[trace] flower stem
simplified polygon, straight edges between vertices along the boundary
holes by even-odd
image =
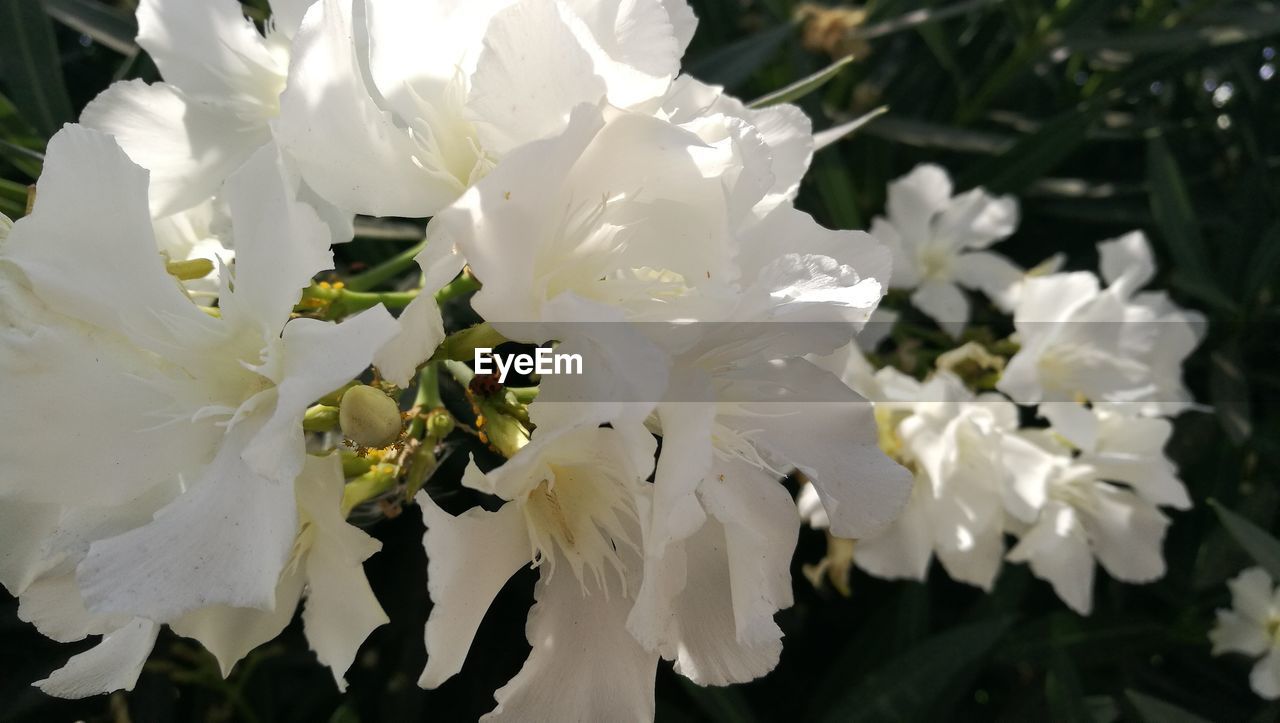
[[[383,262],[359,274],[352,276],[346,280],[346,288],[355,292],[366,292],[398,276],[415,264],[416,258],[425,248],[427,242],[425,240]]]

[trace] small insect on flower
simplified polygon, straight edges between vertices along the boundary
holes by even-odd
[[[475,375],[469,383],[468,388],[471,394],[482,397],[491,397],[499,394],[503,391],[504,386],[499,380],[499,375],[495,373]]]

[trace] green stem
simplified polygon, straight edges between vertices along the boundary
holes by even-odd
[[[362,292],[341,288],[313,284],[304,290],[300,307],[304,311],[315,308],[306,304],[308,300],[323,302],[327,309],[326,317],[332,320],[336,320],[381,304],[390,309],[402,309],[419,296],[419,290],[399,292]]]
[[[416,263],[416,258],[424,249],[426,245],[426,240],[369,269],[346,280],[346,288],[351,291],[358,292],[368,291],[398,276]]]
[[[464,268],[462,274],[434,294],[438,304],[442,304],[447,301],[473,292],[481,288],[481,284],[471,272],[469,268]]]
[[[433,410],[444,407],[439,388],[439,362],[428,362],[421,369],[418,379],[418,386],[413,407],[416,411],[416,415],[410,424],[408,434],[409,438],[420,439],[425,431],[426,415]]]

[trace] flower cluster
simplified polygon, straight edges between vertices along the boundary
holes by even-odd
[[[816,147],[807,117],[788,104],[755,108],[678,72],[696,21],[684,0],[489,0],[461,3],[390,0],[273,0],[274,16],[260,29],[230,0],[141,0],[138,43],[150,53],[166,82],[115,84],[51,140],[33,211],[0,239],[0,498],[0,582],[21,600],[20,616],[57,641],[103,638],[38,685],[53,695],[76,697],[132,687],[163,626],[205,644],[226,672],[255,646],[279,634],[300,605],[307,640],[340,686],[361,642],[386,618],[361,569],[380,544],[347,520],[354,508],[392,496],[422,507],[431,602],[422,686],[434,687],[461,670],[484,612],[509,577],[529,564],[539,570],[525,666],[498,694],[493,719],[652,719],[658,660],[703,686],[751,680],[776,666],[783,638],[773,616],[792,602],[789,565],[801,523],[782,479],[798,469],[816,490],[833,534],[872,540],[913,496],[911,475],[881,450],[872,406],[809,356],[836,353],[877,309],[896,252],[866,233],[825,230],[791,204]],[[591,373],[552,379],[520,394],[471,380],[475,435],[506,460],[496,468],[470,463],[460,482],[493,502],[455,515],[432,499],[435,442],[459,429],[434,388],[442,369],[464,380],[454,351],[476,335],[582,353]],[[422,284],[393,298],[315,280],[334,267],[332,246],[351,240],[354,215],[432,217],[421,254]],[[486,323],[447,337],[437,299],[462,280],[479,287],[470,304]],[[397,399],[417,384],[417,403],[402,417]],[[1058,498],[1050,479],[1026,497]],[[941,418],[920,434],[951,434]]]
[[[1200,341],[1205,321],[1199,314],[1176,307],[1164,292],[1142,290],[1155,275],[1155,263],[1147,240],[1139,231],[1099,244],[1100,274],[1058,271],[1059,258],[1025,272],[985,247],[1014,231],[1018,208],[1010,198],[992,198],[979,188],[954,198],[944,170],[923,165],[889,186],[888,218],[876,219],[872,232],[891,246],[895,260],[893,285],[912,290],[909,303],[965,343],[935,356],[920,379],[887,363],[877,370],[871,360],[898,318],[882,310],[883,326],[836,353],[816,360],[874,403],[882,448],[914,473],[914,487],[903,515],[885,531],[853,542],[833,528],[828,557],[809,572],[846,590],[852,565],[878,577],[924,579],[935,556],[951,578],[990,591],[1004,562],[1024,562],[1073,609],[1085,615],[1091,610],[1095,561],[1117,580],[1143,584],[1164,575],[1163,540],[1169,521],[1160,508],[1187,509],[1192,503],[1164,449],[1173,431],[1169,417],[1191,407],[1191,396],[1181,382],[1181,364]],[[960,287],[981,291],[995,308],[1011,315],[1012,336],[996,340],[988,329],[966,329],[970,304]],[[828,528],[827,511],[815,491],[804,489],[799,500],[801,512],[815,527]],[[893,362],[919,356],[907,346]]]

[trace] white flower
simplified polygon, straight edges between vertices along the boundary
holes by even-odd
[[[979,187],[953,198],[951,180],[941,167],[924,164],[889,185],[886,217],[874,218],[870,233],[885,243],[893,253],[893,288],[915,289],[910,301],[954,337],[962,331],[970,316],[969,303],[960,287],[979,290],[999,304],[1024,273],[1004,257],[985,249],[1013,233],[1018,223],[1018,208],[1015,200],[1007,196],[994,198]]]
[[[1164,292],[1136,292],[1152,278],[1155,268],[1149,244],[1139,231],[1099,245],[1103,279],[1110,285],[1102,290],[1097,278],[1088,272],[1063,273],[1028,279],[1013,318],[1021,348],[1007,366],[997,387],[1020,404],[1075,401],[1082,398],[1095,403],[1131,403],[1144,414],[1172,414],[1189,407],[1192,398],[1181,382],[1181,364],[1199,342],[1205,326],[1202,315],[1175,307]]]
[[[340,692],[347,687],[343,676],[353,662],[359,647],[372,630],[389,621],[364,577],[362,562],[382,548],[380,543],[344,520],[341,511],[344,479],[338,454],[320,456],[308,455],[296,485],[299,526],[289,560],[277,584],[274,609],[266,610],[219,605],[197,609],[172,622],[171,627],[180,635],[200,640],[217,658],[224,676],[252,649],[276,637],[287,626],[305,597],[302,617],[306,638],[322,663],[331,669]]]
[[[395,333],[395,322],[379,307],[339,325],[289,317],[303,287],[331,262],[328,230],[311,208],[294,200],[297,193],[272,146],[261,149],[227,185],[237,254],[235,273],[224,274],[218,319],[199,309],[165,271],[148,214],[147,173],[129,160],[108,136],[72,125],[52,139],[34,213],[16,224],[4,248],[3,261],[17,268],[40,303],[74,322],[5,330],[0,353],[0,375],[15,382],[0,403],[0,450],[6,460],[0,494],[31,503],[101,507],[118,506],[161,488],[181,490],[150,522],[93,541],[75,576],[91,613],[122,614],[165,623],[193,609],[218,603],[272,609],[277,582],[292,548],[298,521],[293,486],[305,460],[301,416],[308,405],[365,370],[375,350]]]
[[[915,481],[904,511],[886,528],[857,540],[852,561],[870,574],[885,578],[925,579],[934,554],[953,579],[990,590],[1001,565],[1004,548],[1004,488],[1010,475],[1003,457],[1006,435],[1017,428],[1017,410],[1012,404],[994,395],[974,396],[955,375],[940,371],[924,384],[887,367],[868,380],[860,364],[847,364],[855,383],[867,389],[874,399],[882,446],[915,473]],[[817,527],[826,528],[826,510],[815,509],[811,497],[801,494],[801,514]],[[854,350],[847,358],[862,358]]]
[[[153,646],[159,626],[150,620],[124,615],[90,613],[75,581],[75,572],[93,540],[117,534],[143,524],[180,490],[175,482],[115,507],[40,504],[6,501],[0,513],[8,553],[0,570],[0,581],[19,598],[19,618],[34,624],[44,635],[61,642],[72,642],[90,635],[104,635],[98,646],[78,655],[37,685],[48,694],[71,699],[132,688]],[[361,563],[381,545],[341,519],[342,475],[336,455],[308,457],[296,487],[300,523],[289,563],[278,584],[273,611],[219,605],[197,609],[171,622],[176,633],[199,640],[219,659],[224,676],[252,648],[275,637],[290,622],[305,589],[307,602],[303,617],[306,635],[321,661],[332,668],[340,689],[346,687],[342,677],[367,633],[387,620],[364,579]],[[10,567],[20,556],[27,561],[21,572]]]
[[[1164,575],[1163,540],[1169,521],[1156,504],[1128,488],[1111,483],[1102,469],[1073,458],[1071,449],[1046,432],[1025,431],[1019,434],[1026,442],[1012,496],[1018,500],[1010,505],[1010,512],[1022,521],[1011,518],[1010,527],[1020,540],[1006,557],[1013,562],[1028,562],[1034,575],[1051,583],[1057,595],[1075,611],[1087,615],[1091,611],[1095,558],[1114,579],[1134,583],[1150,582]]]
[[[290,43],[311,0],[275,0],[265,36],[258,31],[235,0],[142,0],[137,8],[138,44],[150,55],[166,82],[149,85],[139,80],[116,83],[87,106],[82,115],[83,125],[112,134],[135,162],[151,171],[150,196],[154,215],[161,218],[197,205],[215,194],[224,181],[272,137],[270,123],[279,113],[279,95],[285,86]]]
[[[507,500],[496,513],[475,508],[455,517],[439,508],[424,491],[417,496],[427,529],[424,539],[428,557],[428,588],[434,604],[426,629],[428,661],[419,684],[435,688],[461,669],[479,624],[498,591],[516,571],[530,563],[541,570],[526,631],[533,650],[521,671],[497,693],[498,706],[486,720],[651,720],[654,714],[653,689],[658,655],[646,651],[626,630],[625,621],[639,576],[637,507],[647,494],[644,479],[652,468],[654,445],[651,435],[603,428],[582,428],[551,435],[539,430],[531,443],[500,467],[486,475],[471,462],[462,484]]]
[[[660,97],[678,72],[680,58],[696,23],[684,0],[640,0],[625,3],[606,0],[485,0],[463,3],[426,3],[407,0],[320,0],[309,11],[298,34],[276,131],[283,145],[297,160],[307,182],[327,199],[348,210],[379,215],[430,216],[449,204],[507,153],[525,142],[560,132],[576,104],[608,102],[619,107],[639,106]]]
[[[1280,603],[1280,590],[1273,589],[1273,581],[1264,569],[1256,567],[1244,571],[1228,583],[1232,597],[1232,609],[1218,611],[1216,626],[1208,633],[1213,646],[1212,654],[1240,653],[1258,660],[1250,676],[1251,687],[1260,696],[1269,700],[1280,699]]]

